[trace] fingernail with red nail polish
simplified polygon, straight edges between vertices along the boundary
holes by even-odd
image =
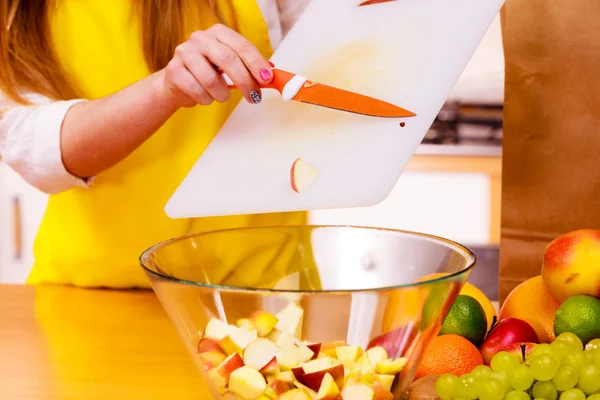
[[[261,102],[262,98],[260,93],[259,92],[255,90],[255,91],[250,92],[249,96],[252,102],[256,104]]]
[[[271,72],[267,69],[262,69],[260,72],[260,76],[263,81],[268,81],[271,77]]]

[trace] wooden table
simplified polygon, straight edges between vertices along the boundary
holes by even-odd
[[[60,286],[42,286],[36,287],[0,285],[0,400],[34,400],[155,399],[168,400],[191,399],[211,399],[210,393],[202,381],[191,358],[152,291],[120,291],[86,290]]]

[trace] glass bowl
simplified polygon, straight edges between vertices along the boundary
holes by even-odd
[[[367,399],[400,399],[411,384],[423,355],[475,264],[475,256],[469,249],[457,243],[427,234],[375,228],[339,226],[285,226],[230,229],[196,234],[170,240],[153,246],[141,255],[140,261],[159,299],[191,354],[215,399],[262,399],[306,400],[320,398]]]

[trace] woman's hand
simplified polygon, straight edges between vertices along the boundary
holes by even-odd
[[[254,45],[238,33],[223,25],[218,24],[204,31],[195,31],[188,40],[177,47],[174,56],[167,66],[163,71],[164,78],[162,83],[164,92],[177,107],[191,107],[197,104],[208,105],[214,101],[223,102],[229,98],[231,90],[215,67],[217,67],[227,74],[244,96],[249,103],[257,103],[261,102],[261,91],[257,82],[269,83],[272,78],[271,66]]]

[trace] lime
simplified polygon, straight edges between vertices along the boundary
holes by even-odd
[[[561,304],[556,313],[554,324],[554,331],[557,336],[565,332],[569,332],[573,333],[585,344],[594,339],[600,338],[600,299],[587,295],[577,295],[570,297]]]
[[[458,295],[447,315],[441,328],[440,335],[447,334],[455,334],[464,337],[477,347],[481,344],[484,339],[487,332],[487,321],[485,311],[479,302],[471,296],[465,295]]]

